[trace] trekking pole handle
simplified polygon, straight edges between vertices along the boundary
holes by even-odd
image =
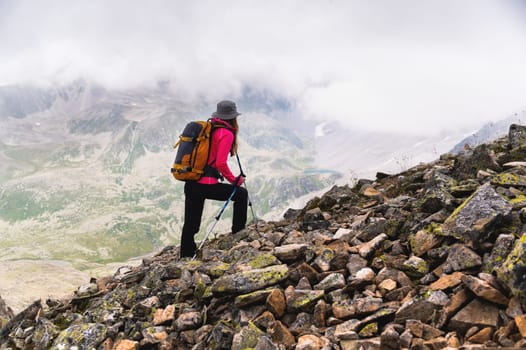
[[[240,176],[246,177],[246,176],[241,165],[240,159],[238,154],[236,152],[236,157],[239,167],[241,173]]]

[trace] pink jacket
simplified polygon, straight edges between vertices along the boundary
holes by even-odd
[[[211,165],[218,170],[223,177],[228,181],[233,184],[235,183],[236,179],[228,165],[227,160],[234,141],[234,131],[231,125],[227,122],[218,118],[213,118],[212,122],[224,125],[226,127],[221,127],[214,130],[212,135],[212,139],[208,164]],[[203,177],[197,182],[201,184],[218,184],[218,179],[214,177]]]

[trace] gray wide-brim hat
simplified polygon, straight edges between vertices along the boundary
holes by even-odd
[[[217,111],[212,114],[213,117],[216,117],[220,119],[227,120],[233,119],[237,117],[237,116],[242,114],[237,112],[237,108],[235,102],[228,100],[222,100],[224,101],[220,101],[217,105]]]

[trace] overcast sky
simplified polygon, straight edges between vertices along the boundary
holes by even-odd
[[[499,120],[526,109],[526,8],[522,0],[340,0],[177,1],[89,0],[32,1],[26,0],[0,0],[0,85],[34,82],[39,84],[67,82],[82,77],[113,87],[132,87],[169,79],[178,93],[186,98],[204,97],[211,101],[227,97],[236,98],[244,86],[268,89],[289,98],[299,111],[312,118],[340,120],[350,127],[380,130],[439,131],[443,129],[470,127],[484,122]]]

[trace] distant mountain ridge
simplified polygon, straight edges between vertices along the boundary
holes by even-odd
[[[7,232],[0,240],[0,259],[38,259],[45,258],[71,261],[84,266],[86,261],[97,262],[119,261],[146,253],[178,239],[182,218],[182,183],[176,183],[168,171],[174,156],[172,147],[186,123],[191,120],[209,118],[214,106],[192,106],[180,100],[165,87],[116,91],[110,91],[83,80],[66,87],[48,88],[4,87],[0,89],[0,124],[0,159],[4,161],[0,167],[0,228]],[[257,93],[252,91],[246,109],[242,109],[245,102],[241,99],[239,104],[245,118],[240,133],[240,155],[247,174],[252,198],[259,216],[286,204],[287,200],[325,187],[333,181],[330,176],[305,174],[303,169],[312,168],[311,145],[307,136],[283,124],[273,116],[257,111]],[[211,203],[204,216],[203,229],[215,208]],[[263,111],[274,101],[268,95],[264,95]],[[237,171],[237,164],[232,162],[232,170]]]
[[[461,153],[466,145],[470,147],[475,147],[479,145],[496,139],[505,135],[508,131],[510,125],[513,124],[526,125],[526,111],[521,111],[520,113],[516,113],[513,115],[502,120],[485,124],[482,128],[462,140],[452,148],[451,153],[456,154]]]

